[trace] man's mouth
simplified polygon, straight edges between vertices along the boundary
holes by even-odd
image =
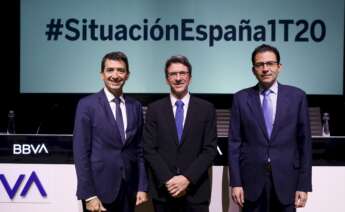
[[[120,85],[122,81],[116,81],[118,82],[111,81],[109,82],[113,85]]]

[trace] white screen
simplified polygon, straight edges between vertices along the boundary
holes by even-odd
[[[128,55],[131,74],[124,91],[130,93],[164,93],[168,91],[164,74],[164,66],[166,59],[173,55],[180,54],[188,56],[193,68],[193,75],[190,90],[195,93],[218,94],[227,94],[255,84],[256,80],[251,71],[251,54],[255,47],[263,43],[273,45],[279,49],[283,66],[279,79],[280,83],[293,85],[301,88],[310,94],[342,95],[344,74],[344,0],[327,1],[323,0],[263,0],[259,1],[241,0],[187,0],[164,1],[154,0],[104,0],[100,1],[88,0],[21,0],[21,8],[20,89],[21,93],[92,93],[98,91],[103,85],[99,75],[101,59],[107,53],[113,51],[123,51]]]

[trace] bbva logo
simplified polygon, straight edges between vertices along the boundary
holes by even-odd
[[[46,147],[44,143],[36,145],[30,144],[13,144],[13,154],[22,154],[26,155],[31,154],[39,154],[44,153],[48,154],[49,153],[47,148]]]
[[[20,194],[21,197],[25,197],[27,194],[30,188],[33,184],[35,184],[42,197],[47,197],[47,193],[44,188],[37,175],[35,171],[32,171],[26,183],[25,184],[23,189]],[[10,199],[13,199],[18,191],[19,188],[23,182],[25,176],[24,174],[20,174],[13,187],[11,188],[4,174],[0,174],[0,180],[8,195]]]

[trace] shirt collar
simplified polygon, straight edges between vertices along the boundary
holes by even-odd
[[[190,98],[190,94],[188,93],[181,99],[179,99],[180,100],[185,104],[183,105],[188,105],[189,103]],[[177,98],[171,94],[170,93],[170,98],[172,106],[175,106],[176,101],[178,100]]]
[[[271,92],[272,93],[277,94],[278,92],[278,83],[276,80],[274,83],[269,89]],[[259,93],[261,94],[263,90],[264,92],[265,88],[263,88],[260,84],[259,86]]]
[[[113,101],[115,97],[105,86],[104,89],[104,90],[107,100],[109,103]],[[123,95],[121,95],[120,98],[123,103],[125,103],[125,100]]]

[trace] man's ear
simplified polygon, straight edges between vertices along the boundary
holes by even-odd
[[[283,66],[284,65],[280,64],[278,66],[278,71],[277,71],[278,73],[279,75],[282,70]]]
[[[253,66],[252,69],[251,69],[253,74],[255,75],[255,68]]]

